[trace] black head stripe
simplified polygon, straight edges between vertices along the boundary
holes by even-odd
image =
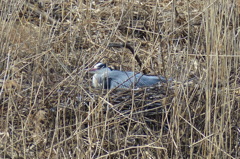
[[[100,68],[106,68],[106,64],[101,64],[97,67]]]

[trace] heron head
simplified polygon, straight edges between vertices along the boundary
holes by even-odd
[[[107,70],[111,70],[106,66],[108,65],[101,63],[97,63],[94,67],[89,70],[89,73],[103,73],[107,71]]]

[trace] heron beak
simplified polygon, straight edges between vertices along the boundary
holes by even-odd
[[[89,68],[91,69],[87,69],[89,73],[90,72],[91,73],[92,72],[93,73],[98,69],[96,68]]]

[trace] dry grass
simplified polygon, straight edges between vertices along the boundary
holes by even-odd
[[[1,0],[0,5],[0,53],[1,58],[0,69],[0,158],[141,158],[239,158],[240,154],[240,51],[239,18],[240,2],[227,0],[191,1],[159,0],[143,1],[112,0],[100,1],[60,1],[40,0],[36,2],[22,0],[16,1]],[[94,90],[91,86],[91,76],[84,70],[101,60],[119,69],[141,71],[133,57],[127,49],[107,49],[108,42],[130,42],[143,62],[144,69],[148,69],[149,74],[160,74],[176,79],[172,84],[134,90],[114,90],[110,91]]]

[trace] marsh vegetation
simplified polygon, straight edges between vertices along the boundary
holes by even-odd
[[[79,158],[83,159],[106,158],[238,158],[240,154],[240,36],[240,0],[195,0],[189,1],[161,0],[98,0],[94,1],[86,0],[58,0],[54,1],[46,0],[20,0],[16,1],[0,0],[0,135],[0,158]],[[91,85],[91,77],[85,69],[92,66],[98,62],[103,62],[120,70],[141,72],[146,69],[149,75],[162,75],[168,78],[173,78],[174,82],[136,90],[106,90],[94,89]],[[142,69],[137,62],[128,50],[123,48],[107,48],[109,42],[129,42],[142,62]]]

